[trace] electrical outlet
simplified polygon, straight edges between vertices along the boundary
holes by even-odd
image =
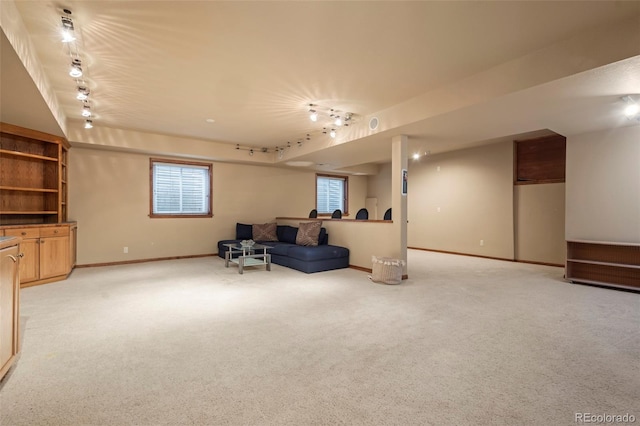
[[[480,240],[480,246],[484,246],[484,240]]]
[[[128,247],[123,247],[123,253],[127,254],[128,252]]]

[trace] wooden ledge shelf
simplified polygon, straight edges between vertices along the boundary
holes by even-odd
[[[58,161],[58,158],[55,158],[41,155],[26,153],[15,151],[10,150],[0,149],[0,155],[9,155],[34,159],[56,162]]]
[[[0,186],[0,190],[14,191],[29,192],[42,192],[57,193],[58,191],[57,189],[37,188],[20,187],[4,186]]]
[[[276,217],[276,220],[284,220],[307,221],[327,221],[338,222],[361,223],[393,223],[393,220],[364,220],[343,218],[341,219],[337,219],[329,217],[319,217],[315,218],[303,217]]]
[[[58,214],[58,211],[0,211],[0,215],[9,215],[7,214],[14,215],[53,215]]]

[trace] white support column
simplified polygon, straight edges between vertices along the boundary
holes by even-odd
[[[394,257],[407,261],[407,194],[403,193],[403,188],[408,188],[403,180],[408,170],[408,138],[405,134],[392,137],[392,187],[391,196],[392,216],[394,231],[394,240],[391,242],[393,247]],[[406,265],[403,271],[403,275],[407,275],[407,268]]]

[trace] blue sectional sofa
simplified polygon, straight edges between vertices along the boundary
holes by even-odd
[[[272,263],[298,270],[307,273],[312,273],[349,267],[349,249],[328,244],[328,235],[325,228],[321,228],[317,246],[304,246],[295,244],[298,228],[286,225],[278,225],[276,232],[278,241],[262,241],[256,240],[256,242],[273,247],[267,251],[271,256]],[[218,242],[218,257],[224,258],[228,249],[224,244],[234,243],[253,238],[251,233],[252,225],[237,223],[236,228],[236,239],[230,240],[222,240]]]

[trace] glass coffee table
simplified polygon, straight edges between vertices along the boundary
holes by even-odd
[[[271,271],[271,255],[267,253],[267,250],[273,247],[255,243],[251,246],[245,246],[238,243],[232,243],[223,245],[229,248],[225,254],[225,267],[229,267],[230,262],[238,265],[239,274],[243,274],[244,267],[265,265],[267,271]],[[234,254],[238,254],[238,256],[234,258]]]

